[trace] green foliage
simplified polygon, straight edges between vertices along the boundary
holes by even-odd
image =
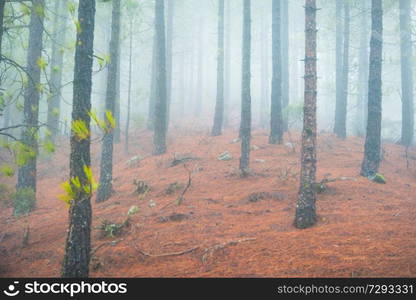
[[[53,108],[52,113],[52,115],[56,117],[59,116],[60,110],[57,108]]]
[[[3,94],[0,92],[0,113],[4,110],[6,106],[6,102]]]
[[[51,131],[47,128],[45,128],[44,133],[45,133],[45,137],[49,137],[48,138],[52,136],[52,135]]]
[[[101,130],[102,130],[106,133],[108,133],[112,131],[116,126],[116,122],[111,111],[107,110],[105,113],[105,120],[100,120],[95,112],[91,111],[89,114],[91,118]]]
[[[39,57],[36,62],[36,63],[40,70],[44,71],[46,68],[48,64],[46,60],[45,60],[41,57]]]
[[[18,142],[10,143],[10,148],[14,151],[15,155],[16,164],[20,167],[24,166],[29,160],[33,159],[36,155],[36,154],[35,150],[31,147],[21,142],[16,141]]]
[[[76,6],[74,1],[68,1],[67,4],[67,8],[70,14],[73,16],[75,15]]]
[[[20,6],[20,12],[21,12],[23,16],[27,16],[31,14],[30,8],[25,4],[22,3]]]
[[[79,21],[78,20],[74,20],[74,22],[76,29],[77,33],[80,34],[81,32],[81,25]]]
[[[109,63],[111,58],[110,54],[106,54],[102,57],[98,57],[97,55],[98,62],[101,70],[102,69],[105,68]]]
[[[45,17],[45,10],[42,4],[38,4],[34,6],[34,11],[36,14],[37,15],[40,17]]]
[[[114,223],[110,221],[104,219],[99,227],[99,228],[102,232],[103,237],[114,237],[121,234],[122,229],[130,224],[130,220],[128,216],[125,221],[123,223],[117,224],[119,223]]]
[[[90,137],[90,131],[87,126],[86,122],[82,120],[76,120],[72,121],[72,126],[71,126],[73,134],[77,137],[78,140],[82,140],[87,139]]]
[[[45,93],[45,84],[40,83],[39,82],[36,86],[37,91],[41,94]]]
[[[47,152],[45,153],[50,153],[48,154],[54,153],[56,149],[55,150],[55,146],[54,144],[51,140],[47,139],[43,144],[43,149]]]
[[[377,183],[384,184],[386,184],[386,180],[384,176],[383,175],[379,173],[375,173],[374,175],[367,177],[371,180]]]
[[[109,131],[110,131],[116,127],[116,122],[111,111],[107,110],[105,113],[107,124],[106,128],[104,130],[108,132]]]
[[[14,211],[14,216],[18,217],[20,216],[29,214],[32,210],[34,210],[36,203],[36,198],[34,190],[30,188],[22,188],[20,189],[19,189],[12,195],[12,199]]]
[[[99,128],[105,128],[106,125],[104,121],[100,120],[97,115],[96,112],[92,111],[88,113],[91,118],[96,124]]]
[[[5,176],[8,177],[13,177],[15,173],[15,170],[9,165],[4,165],[0,167],[0,173]]]
[[[90,166],[84,165],[83,168],[86,184],[82,184],[79,177],[74,177],[67,181],[66,181],[61,185],[65,192],[65,194],[59,196],[60,199],[69,205],[71,205],[72,201],[79,198],[80,194],[85,194],[91,196],[94,191],[98,188],[98,184],[94,178],[92,171]]]

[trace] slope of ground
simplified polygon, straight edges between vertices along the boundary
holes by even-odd
[[[254,175],[243,179],[238,176],[239,143],[234,141],[235,133],[230,131],[219,137],[209,137],[206,132],[190,132],[176,131],[169,142],[169,154],[157,157],[151,156],[151,134],[143,132],[134,137],[129,154],[125,156],[122,145],[117,145],[114,172],[115,194],[106,202],[93,205],[93,258],[91,264],[91,276],[96,277],[344,277],[416,277],[416,162],[410,158],[410,165],[407,169],[403,147],[385,143],[381,171],[387,179],[387,185],[374,183],[358,175],[362,157],[363,141],[354,137],[342,142],[331,135],[322,134],[319,138],[318,167],[318,179],[335,178],[339,180],[328,184],[328,189],[318,195],[317,206],[319,221],[316,226],[305,230],[297,230],[292,226],[297,196],[299,172],[299,145],[293,142],[282,145],[268,145],[266,131],[257,131],[253,133],[251,164]],[[62,193],[60,185],[68,176],[68,149],[61,149],[50,162],[42,162],[39,169],[38,207],[29,217],[13,219],[11,207],[0,210],[0,277],[46,277],[59,276],[65,241],[68,218],[68,208],[57,196]],[[103,237],[100,226],[104,220],[114,223],[123,223],[129,208],[134,205],[139,206],[139,212],[131,216],[130,223],[115,237]],[[188,181],[188,172],[181,163],[171,168],[170,162],[181,154],[190,154],[198,159],[186,161],[186,168],[193,171],[192,182],[179,206],[176,201]],[[145,181],[152,188],[142,196],[135,194],[135,181]],[[100,145],[93,145],[95,174],[98,174]],[[217,156],[227,150],[233,157],[228,161],[218,161]],[[26,228],[30,228],[28,246],[22,247],[23,235]],[[137,164],[126,162],[137,154],[143,159]],[[165,190],[174,182],[178,187],[169,193]]]

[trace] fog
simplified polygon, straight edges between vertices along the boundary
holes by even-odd
[[[0,253],[5,253],[5,262],[0,262],[0,275],[19,277],[28,269],[36,276],[86,277],[91,276],[169,276],[173,277],[218,276],[341,276],[410,277],[415,275],[414,256],[414,202],[416,159],[414,136],[415,1],[406,0],[16,0],[0,0],[0,228]],[[217,250],[248,243],[243,254]],[[52,267],[39,267],[39,260],[47,256]],[[225,259],[220,263],[206,263],[217,254]],[[340,248],[323,253],[318,251],[336,243]],[[271,261],[282,250],[282,262]],[[355,247],[337,242],[345,237]],[[283,245],[273,243],[283,237],[288,244]],[[162,259],[172,256],[177,259],[168,264]],[[312,268],[306,268],[303,261],[310,258]],[[191,253],[199,258],[198,263],[186,256]],[[291,227],[311,230],[300,233]],[[122,259],[113,253],[127,253]],[[168,250],[159,245],[176,246]],[[49,247],[45,253],[39,244]]]

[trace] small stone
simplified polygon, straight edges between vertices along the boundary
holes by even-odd
[[[130,216],[137,213],[139,211],[139,207],[135,205],[133,205],[133,207],[132,205],[128,211],[127,215]]]
[[[155,207],[156,206],[156,202],[155,201],[151,199],[150,201],[149,199],[149,204],[147,205],[151,208]]]
[[[264,163],[267,161],[263,159],[255,159],[255,162],[260,163]]]
[[[139,155],[135,155],[137,156],[134,156],[127,161],[126,164],[130,167],[138,166],[138,165],[142,159],[143,158]]]
[[[231,154],[227,151],[225,151],[225,152],[218,156],[218,160],[223,161],[228,161],[232,159],[232,158]]]
[[[284,144],[287,148],[294,149],[295,147],[296,146],[292,143],[288,142]]]

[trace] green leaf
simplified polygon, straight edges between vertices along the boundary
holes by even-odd
[[[72,121],[72,131],[76,137],[80,140],[88,139],[90,136],[90,132],[86,124],[83,120],[76,120]]]
[[[43,147],[47,153],[54,153],[55,151],[55,147],[54,143],[50,140],[48,140],[44,142]]]
[[[76,6],[75,8],[75,3],[74,1],[70,1],[67,3],[67,7],[70,14],[73,15],[75,14]]]
[[[116,122],[114,117],[113,116],[111,111],[107,110],[105,113],[106,117],[106,119],[108,123],[110,126],[111,127],[106,129],[109,131],[110,131],[116,127]]]
[[[42,57],[39,57],[36,62],[38,67],[39,67],[40,70],[45,70],[45,69],[48,64]]]
[[[8,165],[5,165],[0,168],[0,172],[5,176],[10,177],[14,176],[15,172],[15,171],[12,167]]]

